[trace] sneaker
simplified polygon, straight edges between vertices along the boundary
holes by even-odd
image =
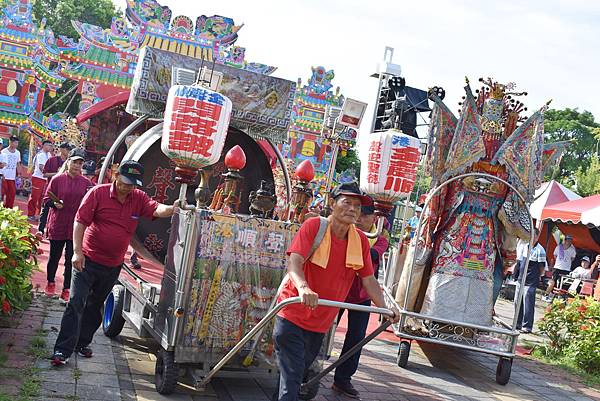
[[[69,301],[70,294],[70,290],[68,289],[63,289],[60,296],[60,299],[65,302],[65,303]]]
[[[55,283],[53,282],[48,282],[46,286],[45,291],[46,296],[51,297],[53,297],[55,294]]]
[[[519,330],[521,333],[526,334],[531,334],[532,332],[533,331],[527,328],[523,328]]]
[[[343,384],[333,382],[335,383],[332,385],[332,389],[337,392],[344,395],[349,396],[347,397],[358,399],[360,393],[355,389],[351,383]]]
[[[65,364],[68,362],[68,358],[60,351],[55,351],[51,358],[51,365],[56,366],[60,366]]]
[[[93,352],[91,348],[88,346],[84,346],[86,347],[82,347],[78,348],[76,352],[80,355],[87,358],[91,358],[93,356]]]

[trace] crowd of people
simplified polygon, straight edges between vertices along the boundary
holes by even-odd
[[[533,327],[535,310],[536,292],[539,287],[544,289],[543,301],[552,302],[557,288],[562,291],[566,290],[560,284],[571,286],[576,279],[577,290],[581,289],[581,280],[597,280],[600,274],[600,254],[595,255],[594,263],[590,263],[593,257],[588,253],[579,252],[573,244],[573,237],[566,234],[553,251],[554,261],[553,265],[549,264],[546,251],[539,241],[540,233],[536,228],[535,237],[535,246],[529,252],[529,244],[525,241],[519,240],[517,247],[517,262],[512,273],[513,278],[517,283],[517,288],[529,253],[529,262],[524,284],[523,299],[521,299],[516,328],[525,333],[532,333]],[[544,280],[547,272],[552,274],[546,286]],[[571,280],[563,280],[564,276]],[[578,260],[578,265],[573,267]]]

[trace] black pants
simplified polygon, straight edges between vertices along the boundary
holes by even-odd
[[[39,231],[43,234],[44,234],[47,222],[49,211],[50,206],[49,205],[50,201],[43,205],[41,213],[38,227],[38,231]]]
[[[351,310],[348,310],[348,326],[343,346],[340,357],[349,351],[353,346],[357,344],[365,338],[366,332],[368,325],[370,313]],[[361,349],[336,368],[334,376],[334,383],[349,384],[358,367],[361,351]],[[368,300],[359,304],[361,305],[370,306],[372,301]],[[344,310],[341,310],[338,317],[338,322],[344,311]]]
[[[99,327],[102,319],[101,310],[106,297],[111,291],[119,275],[121,267],[109,267],[94,262],[86,257],[83,270],[81,272],[74,270],[73,285],[71,289],[70,299],[62,318],[60,330],[55,344],[54,351],[61,351],[65,356],[69,357],[75,349],[86,346],[90,344],[96,331]]]
[[[71,284],[72,268],[73,244],[73,240],[50,240],[50,253],[47,268],[47,282],[54,282],[60,259],[63,252],[63,248],[65,249],[64,266],[64,282],[63,289],[69,289]]]
[[[272,398],[281,401],[297,401],[300,388],[305,372],[315,359],[319,353],[324,337],[324,333],[318,333],[305,330],[285,319],[277,316],[273,333],[276,355],[280,372],[278,388],[278,398]]]

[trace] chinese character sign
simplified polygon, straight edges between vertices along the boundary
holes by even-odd
[[[420,155],[420,143],[419,139],[407,135],[395,129],[369,135],[367,161],[361,165],[361,188],[376,200],[388,202],[394,202],[408,195],[412,192],[416,178]]]
[[[232,103],[228,98],[207,88],[199,86],[193,86],[175,85],[169,91],[164,119],[161,147],[162,151],[180,167],[199,169],[216,163],[220,158],[228,128],[232,109]]]

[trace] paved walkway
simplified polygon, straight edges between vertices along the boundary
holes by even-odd
[[[365,401],[396,400],[486,400],[552,400],[569,401],[600,400],[600,392],[583,385],[574,377],[556,368],[522,357],[515,359],[511,381],[506,387],[495,383],[496,358],[485,354],[426,344],[413,346],[407,370],[398,368],[395,363],[397,344],[386,341],[375,340],[366,347],[354,383]],[[154,370],[156,346],[151,340],[139,338],[127,325],[121,335],[114,340],[110,340],[99,331],[93,341],[94,357],[90,359],[74,356],[65,367],[54,368],[49,365],[49,360],[40,358],[35,364],[39,369],[40,391],[36,400],[54,401],[95,400],[114,401],[174,400],[197,401],[268,401],[275,384],[273,377],[251,377],[246,374],[229,374],[216,378],[203,393],[193,390],[188,379],[183,379],[174,395],[164,397],[154,391]],[[64,307],[58,300],[44,300],[42,295],[34,304],[31,310],[22,315],[22,319],[30,320],[27,330],[42,329],[45,336],[46,354],[50,353],[56,337]],[[331,374],[323,380],[317,401],[349,400],[331,391],[332,379]],[[0,391],[6,392],[12,384],[13,394],[16,384],[2,379]],[[0,333],[2,339],[6,338],[7,329],[1,328]],[[35,324],[32,320],[41,316],[44,322]],[[341,349],[338,335],[336,349]]]

